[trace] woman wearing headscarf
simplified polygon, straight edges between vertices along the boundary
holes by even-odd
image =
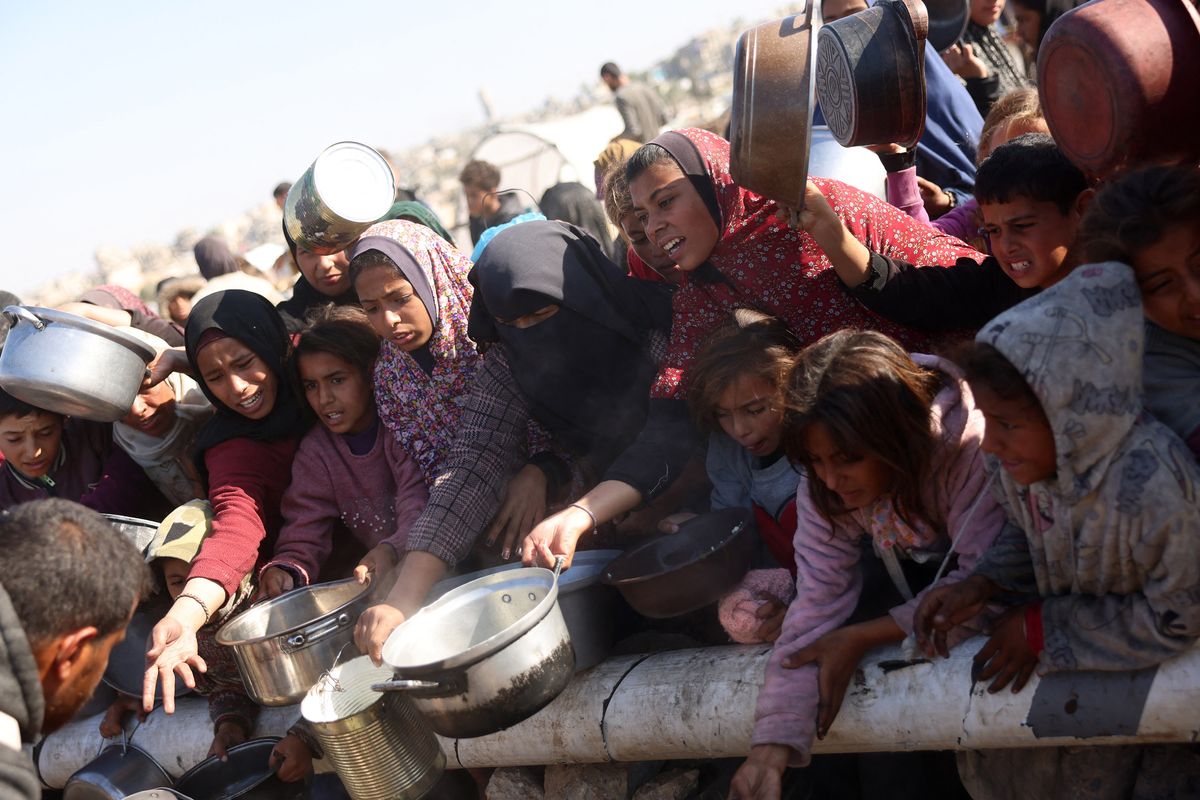
[[[605,257],[597,242],[578,228],[554,221],[532,221],[497,233],[471,273],[476,297],[470,313],[470,336],[489,347],[485,360],[474,375],[450,453],[432,485],[427,508],[408,533],[401,570],[386,604],[369,609],[360,620],[355,641],[376,660],[388,633],[420,605],[432,584],[467,554],[502,502],[507,477],[525,458],[527,429],[533,420],[548,431],[555,446],[570,455],[577,468],[587,477],[597,476],[635,438],[646,420],[648,391],[668,342],[671,289],[631,278]]]
[[[283,234],[292,256],[301,274],[293,286],[291,297],[277,304],[276,307],[289,333],[297,333],[304,325],[305,317],[311,309],[331,302],[337,305],[358,304],[358,299],[349,276],[349,263],[347,250],[321,255],[311,252],[292,239],[284,224]]]
[[[162,680],[165,709],[172,713],[175,673],[189,686],[194,686],[193,668],[205,669],[196,647],[196,632],[236,593],[241,582],[272,549],[274,538],[281,526],[280,502],[290,480],[292,460],[299,440],[307,426],[303,407],[294,395],[284,369],[290,343],[283,322],[269,302],[255,293],[234,289],[206,297],[193,308],[185,333],[187,362],[216,412],[198,434],[196,449],[213,511],[212,535],[207,538],[192,564],[184,590],[154,630],[144,685],[144,708],[153,708],[156,681]]]
[[[742,307],[779,317],[804,345],[843,328],[878,330],[904,343],[911,350],[930,346],[926,336],[873,314],[844,292],[824,248],[840,243],[846,234],[866,252],[903,258],[905,253],[925,259],[922,263],[951,265],[958,257],[983,257],[963,243],[914,220],[883,201],[837,180],[811,179],[806,210],[799,215],[799,230],[779,220],[787,209],[734,183],[729,168],[729,142],[704,130],[686,129],[665,133],[639,149],[626,165],[631,195],[648,237],[668,254],[686,277],[674,297],[670,351],[653,384],[649,419],[643,434],[610,465],[601,483],[572,506],[540,523],[526,538],[522,550],[526,563],[553,563],[555,553],[570,557],[580,536],[599,522],[607,521],[654,497],[677,478],[692,449],[694,439],[683,396],[687,371],[704,338]],[[832,242],[813,211],[818,202],[829,205],[838,223]]]
[[[539,204],[541,212],[548,219],[561,221],[579,227],[592,235],[600,245],[606,256],[622,267],[628,267],[623,262],[624,249],[615,246],[601,202],[595,198],[594,193],[578,182],[562,182],[552,186],[543,193]]]

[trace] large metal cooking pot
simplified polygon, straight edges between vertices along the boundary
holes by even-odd
[[[297,589],[249,609],[228,622],[218,630],[216,638],[218,643],[232,648],[248,693],[258,703],[268,706],[290,705],[299,702],[326,671],[333,667],[343,649],[353,646],[353,631],[358,618],[370,603],[371,586],[351,578]]]
[[[881,0],[868,9],[832,22],[822,28],[818,36],[816,90],[824,117],[835,137],[842,146],[896,144],[914,148],[923,131],[926,113],[926,92],[924,70],[924,50],[928,29],[928,16],[922,0]]]
[[[820,0],[808,0],[804,15],[795,15],[758,26],[743,33],[736,44],[730,128],[731,172],[736,184],[797,210],[802,209],[808,171],[809,137],[814,103],[813,84],[816,56],[816,33],[821,27]]]
[[[301,711],[320,743],[325,757],[334,767],[353,800],[413,800],[423,797],[439,781],[444,769],[445,757],[428,725],[416,710],[411,700],[401,694],[376,692],[371,685],[391,678],[390,668],[374,666],[368,657],[361,656],[330,670],[308,693],[301,704]]]
[[[111,327],[74,314],[34,306],[7,306],[3,312],[13,325],[0,355],[0,387],[15,397],[38,408],[69,416],[104,422],[117,422],[128,413],[138,392],[150,361],[156,356],[155,349],[135,337]]]
[[[469,738],[495,733],[530,717],[559,695],[573,676],[575,658],[569,633],[558,602],[558,574],[561,558],[554,572],[541,568],[521,568],[478,579],[446,594],[397,627],[385,643],[381,656],[399,679],[374,685],[379,690],[405,690],[436,732],[452,738]]]
[[[172,780],[162,767],[146,752],[127,742],[105,746],[96,758],[76,771],[68,780],[63,790],[64,800],[119,800],[137,792],[170,785]]]
[[[228,749],[226,761],[215,755],[201,762],[181,776],[174,787],[177,792],[195,800],[284,800],[303,796],[307,790],[304,782],[286,783],[275,776],[270,760],[270,755],[279,738],[261,738],[250,740]]]
[[[1038,85],[1045,117],[1057,145],[1074,164],[1095,177],[1106,177],[1121,170],[1148,163],[1196,163],[1200,158],[1200,15],[1189,0],[1095,0],[1064,13],[1049,28],[1038,50]]]
[[[600,582],[600,576],[607,564],[621,554],[621,550],[590,550],[576,552],[571,568],[561,575],[558,586],[559,596],[558,600],[575,652],[575,672],[585,670],[600,662],[608,655],[616,641],[615,612],[620,601],[617,592]],[[452,590],[477,579],[522,568],[518,562],[447,579],[435,584],[430,594],[431,599],[437,599]]]
[[[383,216],[395,202],[394,176],[388,163],[379,152],[364,144],[348,141],[334,144],[324,150],[290,189],[284,206],[284,225],[288,234],[297,245],[310,252],[323,255],[339,252],[349,246],[373,223]]]
[[[102,515],[119,531],[133,542],[145,558],[149,556],[148,549],[156,534],[159,523],[148,520],[112,514]]]
[[[752,510],[744,508],[729,508],[698,516],[680,525],[677,533],[658,536],[626,552],[607,566],[602,579],[606,584],[616,586],[635,611],[649,618],[669,618],[696,610],[715,601],[735,585],[749,569],[755,549],[755,528]]]

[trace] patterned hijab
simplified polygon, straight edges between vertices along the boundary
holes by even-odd
[[[413,357],[390,341],[383,341],[375,369],[376,401],[380,418],[421,469],[427,483],[431,483],[454,437],[468,385],[481,357],[467,334],[467,324],[473,291],[467,277],[472,265],[469,259],[427,227],[405,220],[391,220],[373,224],[353,247],[350,257],[375,249],[391,258],[427,309],[435,329],[427,347],[434,363],[428,374]]]

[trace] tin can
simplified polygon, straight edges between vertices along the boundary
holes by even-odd
[[[290,189],[284,208],[284,226],[291,239],[301,248],[319,255],[336,253],[348,247],[372,224],[386,214],[395,201],[396,187],[390,165],[379,152],[362,143],[347,141],[334,144],[324,150]]]

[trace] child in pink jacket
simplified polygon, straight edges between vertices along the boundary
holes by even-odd
[[[393,436],[381,426],[374,402],[371,375],[380,343],[361,309],[351,306],[331,306],[321,311],[300,334],[292,359],[298,387],[320,422],[302,439],[292,467],[292,481],[281,502],[284,522],[272,559],[262,570],[261,588],[269,598],[321,579],[325,563],[333,551],[336,531],[349,532],[365,553],[354,573],[361,580],[395,562],[395,556],[379,561],[380,548],[391,548],[384,541],[403,535],[425,507],[427,492],[420,468]]]
[[[789,458],[803,469],[797,493],[798,522],[794,542],[798,586],[770,658],[757,705],[751,755],[734,777],[731,798],[778,798],[781,774],[787,767],[808,765],[814,734],[823,738],[835,717],[850,678],[868,649],[903,640],[912,630],[913,614],[923,589],[937,582],[952,582],[964,578],[1001,529],[1005,516],[990,492],[980,445],[985,424],[957,367],[939,358],[907,354],[897,342],[874,331],[839,331],[802,351],[788,381],[784,445]],[[852,615],[865,616],[860,600],[888,589],[889,582],[904,601],[883,615],[847,625]],[[887,574],[864,580],[863,539],[870,542]]]

